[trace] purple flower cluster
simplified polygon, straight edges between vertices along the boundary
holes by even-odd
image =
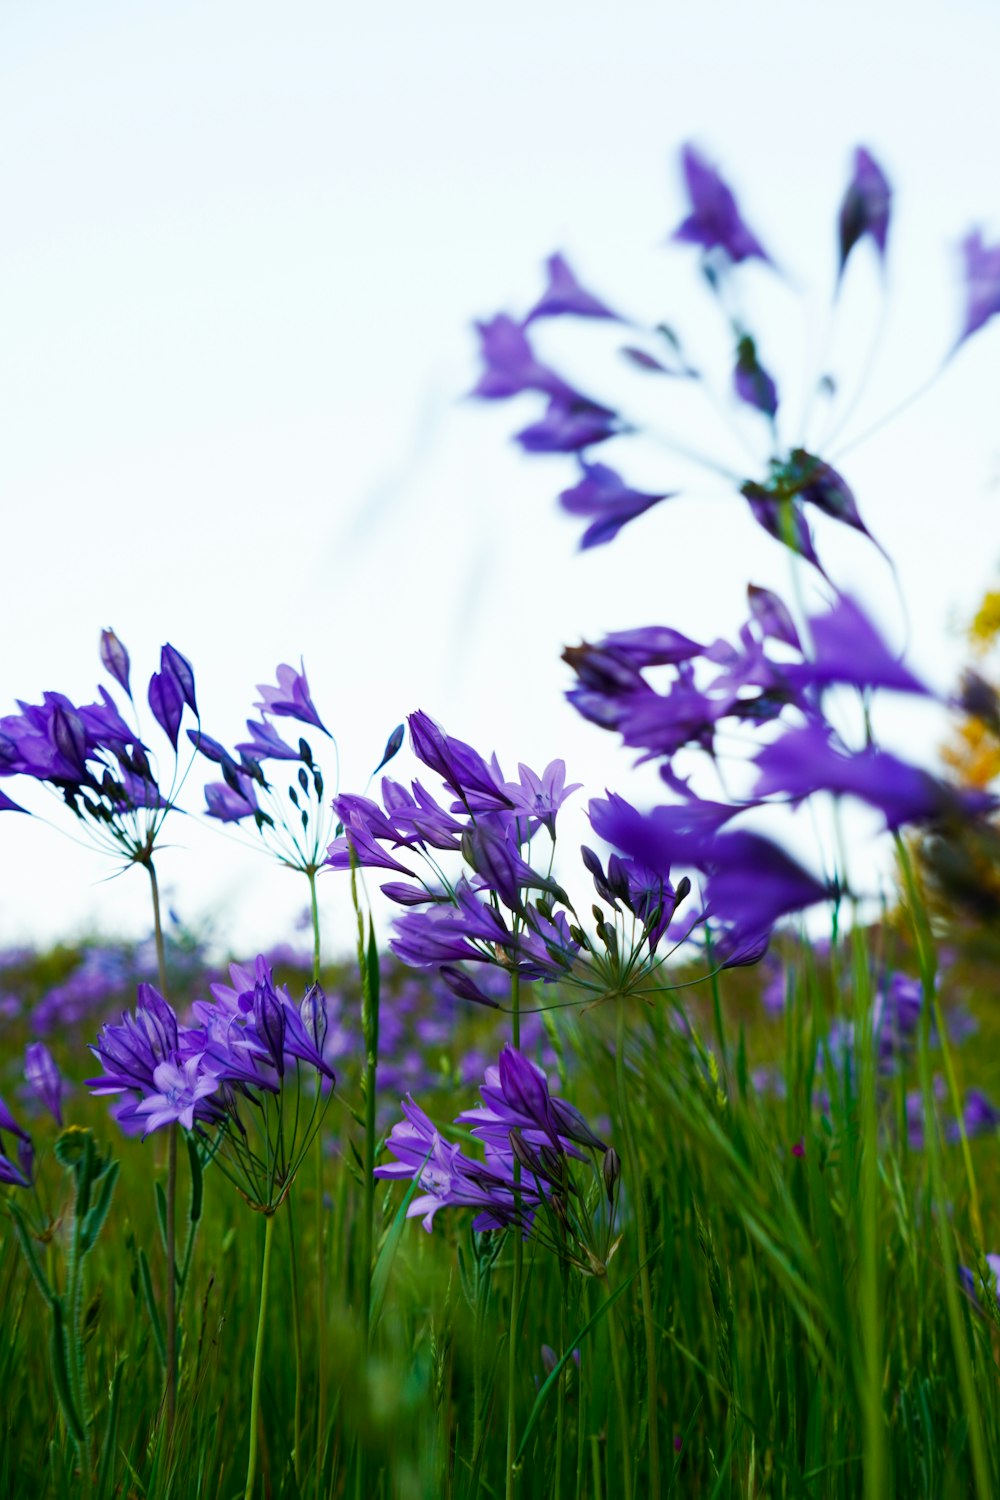
[[[183,1024],[167,1001],[149,984],[139,984],[135,1013],[123,1013],[120,1023],[105,1024],[91,1049],[104,1068],[104,1074],[87,1082],[95,1095],[130,1095],[116,1116],[123,1129],[148,1133],[178,1121],[186,1129],[232,1125],[245,1134],[239,1111],[239,1100],[256,1101],[265,1093],[278,1094],[286,1069],[301,1062],[332,1081],[333,1073],[322,1054],[327,1029],[325,999],[319,987],[313,985],[297,1007],[284,986],[276,986],[266,960],[258,958],[253,968],[231,965],[232,985],[213,984],[211,1002],[194,1002],[192,1026]]]
[[[18,703],[19,713],[0,718],[0,777],[22,776],[53,788],[101,844],[129,862],[148,862],[161,821],[171,805],[173,788],[162,791],[150,752],[136,728],[125,719],[111,694],[101,685],[98,701],[77,707],[61,692],[45,692],[41,704]],[[147,698],[153,716],[167,737],[176,756],[180,724],[186,708],[198,719],[193,670],[188,660],[169,643],[161,648],[160,668],[149,680]],[[111,630],[102,633],[100,652],[102,663],[126,695],[134,710],[128,652]],[[25,810],[0,793],[0,810]]]
[[[426,1114],[410,1097],[402,1102],[404,1118],[392,1128],[386,1143],[396,1162],[376,1168],[376,1177],[416,1180],[418,1190],[407,1211],[408,1217],[421,1216],[425,1230],[431,1231],[436,1213],[445,1207],[472,1208],[477,1212],[472,1226],[477,1232],[517,1228],[524,1237],[533,1236],[588,1274],[602,1274],[614,1246],[614,1219],[620,1170],[617,1154],[592,1131],[578,1110],[551,1092],[545,1074],[520,1052],[505,1045],[496,1066],[488,1067],[480,1091],[482,1103],[455,1118],[484,1146],[484,1161],[466,1154],[459,1144],[447,1141]],[[587,1162],[589,1153],[597,1193],[584,1191],[574,1180],[574,1163]],[[595,1212],[599,1197],[606,1197],[611,1213],[603,1217]]]

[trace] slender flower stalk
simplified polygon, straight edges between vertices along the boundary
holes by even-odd
[[[516,1409],[517,1376],[519,1364],[518,1330],[523,1269],[523,1241],[520,1233],[514,1233],[510,1316],[508,1336],[507,1399],[507,1436],[505,1500],[514,1500],[516,1489],[517,1426]],[[517,1050],[520,1046],[520,978],[515,970],[511,980],[511,1028],[513,1045]],[[513,1165],[515,1198],[519,1194],[521,1167],[520,1161],[516,1157]]]
[[[176,1267],[176,1207],[178,1163],[178,1126],[174,1123],[167,1130],[167,1158],[165,1242],[166,1270],[165,1304],[166,1392],[166,1440],[168,1452],[172,1446],[176,1412],[177,1378],[177,1290]],[[145,863],[149,875],[154,919],[154,935],[160,993],[164,1000],[168,999],[166,959],[159,890],[154,863],[151,856]]]
[[[274,1222],[274,1212],[268,1212],[265,1217],[265,1232],[258,1319],[251,1392],[250,1427],[250,1442],[244,1500],[253,1500],[256,1477],[259,1434],[260,1408],[260,1395],[263,1360],[263,1352]]]
[[[656,1351],[656,1336],[649,1267],[648,1241],[643,1184],[629,1111],[625,1068],[625,1000],[620,996],[617,1001],[615,1070],[619,1109],[636,1218],[637,1251],[639,1258],[639,1275],[645,1339],[647,1419],[649,1462],[649,1495],[661,1495],[658,1424],[659,1408]]]

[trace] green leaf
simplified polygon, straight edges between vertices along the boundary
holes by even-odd
[[[144,1248],[140,1247],[138,1254],[140,1281],[154,1337],[157,1347],[162,1367],[166,1369],[166,1348],[147,1257]]]
[[[32,1237],[24,1220],[20,1206],[11,1198],[7,1205],[11,1215],[16,1236],[26,1263],[35,1282],[46,1301],[51,1304],[54,1299],[54,1294],[37,1254]]]
[[[108,1416],[102,1448],[97,1483],[96,1500],[103,1500],[108,1491],[109,1483],[113,1478],[113,1460],[116,1447],[122,1371],[126,1360],[122,1356],[116,1363],[110,1386]]]
[[[164,1251],[166,1251],[167,1239],[167,1210],[165,1190],[161,1182],[157,1180],[154,1185],[154,1191],[157,1215]]]
[[[80,1250],[83,1255],[88,1254],[96,1243],[109,1211],[119,1172],[119,1163],[116,1161],[111,1164],[103,1177],[97,1198],[87,1213],[81,1228]]]
[[[392,1265],[406,1219],[406,1212],[419,1186],[419,1171],[412,1180],[395,1216],[378,1255],[372,1274],[370,1310],[370,1336],[374,1333],[380,1318],[388,1286]],[[420,1170],[429,1160],[432,1151],[428,1151]]]
[[[611,1294],[575,1337],[570,1341],[566,1350],[540,1388],[521,1437],[516,1462],[521,1462],[530,1436],[537,1422],[544,1404],[559,1378],[563,1369],[576,1347],[581,1344],[590,1331],[604,1316],[629,1287],[638,1275],[637,1270]]]

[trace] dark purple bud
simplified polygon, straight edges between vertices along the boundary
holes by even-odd
[[[197,751],[207,759],[212,762],[220,765],[231,759],[230,754],[221,743],[199,730],[189,730],[187,732],[189,739]]]
[[[838,271],[838,282],[853,246],[864,236],[869,235],[876,244],[880,258],[884,261],[890,213],[891,187],[880,167],[864,147],[858,147],[855,152],[853,176],[841,205],[839,217],[839,239],[840,261]]]
[[[611,541],[626,524],[662,501],[673,497],[668,493],[650,494],[629,488],[616,471],[603,464],[584,464],[582,478],[576,485],[560,493],[560,505],[571,515],[594,518],[583,534],[580,543],[581,551]]]
[[[453,965],[445,964],[440,967],[439,973],[451,992],[460,998],[465,999],[492,1009],[500,1009],[499,1003],[488,995],[462,970]]]
[[[608,1147],[605,1151],[602,1164],[603,1178],[608,1199],[610,1204],[614,1205],[616,1188],[621,1176],[621,1162],[617,1151],[612,1147]]]
[[[747,335],[739,340],[733,380],[734,390],[740,400],[772,418],[776,415],[778,400],[774,381],[758,360],[754,340]]]
[[[0,1097],[0,1131],[5,1131],[16,1136],[21,1140],[25,1141],[29,1139],[28,1133],[18,1124],[2,1097]]]
[[[372,774],[376,774],[380,771],[395,757],[402,745],[405,733],[405,724],[401,723],[393,730],[388,739],[381,759]]]
[[[109,628],[102,631],[100,643],[100,657],[103,665],[131,698],[130,679],[130,661],[128,652],[113,630]]]
[[[260,1040],[267,1050],[268,1055],[279,1076],[283,1077],[285,1068],[284,1055],[285,1036],[287,1024],[283,1004],[270,982],[256,982],[253,1000],[254,1025]]]
[[[198,712],[195,693],[195,682],[193,669],[190,663],[178,650],[168,643],[161,648],[161,672],[174,677],[184,702],[198,718]]]
[[[755,257],[770,263],[770,258],[742,219],[733,194],[716,169],[692,145],[686,144],[682,151],[682,166],[692,211],[674,233],[673,240],[697,244],[706,250],[721,250],[735,263]]]
[[[979,674],[971,669],[966,669],[962,675],[960,687],[959,705],[964,713],[983,722],[996,734],[1000,734],[1000,699],[994,687]]]
[[[184,702],[180,686],[173,675],[165,671],[161,673],[153,673],[149,681],[148,696],[149,705],[157,722],[166,734],[174,749],[177,749],[179,727],[183,713]]]

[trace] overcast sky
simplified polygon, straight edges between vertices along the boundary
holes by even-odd
[[[99,677],[98,632],[113,625],[144,683],[166,638],[193,658],[206,730],[232,741],[276,664],[304,654],[317,704],[341,743],[344,790],[362,785],[391,727],[416,706],[511,766],[563,755],[589,790],[628,785],[627,758],[565,705],[564,643],[655,620],[707,639],[739,625],[747,579],[788,590],[788,557],[709,482],[637,522],[610,548],[577,555],[578,526],[559,514],[554,496],[573,479],[570,459],[524,462],[508,435],[536,406],[483,408],[463,399],[477,373],[470,319],[532,304],[549,251],[563,249],[588,285],[636,320],[669,320],[708,362],[724,356],[710,305],[698,288],[692,252],[665,243],[684,210],[676,163],[679,142],[693,137],[718,160],[784,275],[750,268],[743,307],[786,399],[789,443],[823,344],[835,261],[835,213],[858,141],[874,150],[895,184],[887,309],[871,379],[838,450],[933,372],[959,327],[956,243],[973,223],[1000,237],[995,81],[1000,11],[994,4],[604,3],[413,4],[55,3],[7,0],[0,10],[0,496],[0,713],[53,687],[86,701]],[[929,396],[840,460],[868,523],[895,559],[912,622],[913,660],[946,686],[962,654],[954,629],[997,573],[999,325],[963,349]],[[142,931],[148,895],[138,874],[107,884],[108,866],[50,829],[10,815],[0,822],[0,943],[89,930]],[[192,820],[175,820],[161,869],[175,906],[190,921],[209,912],[222,938],[248,951],[285,936],[302,903],[293,879]],[[878,319],[879,275],[866,245],[852,263],[830,357],[848,390],[866,364]],[[603,398],[633,393],[608,330],[547,328],[544,351]],[[861,590],[897,642],[901,614],[886,567],[854,537],[817,534],[837,581]],[[716,416],[669,386],[635,397],[663,428],[734,457]],[[634,453],[628,472],[643,485],[672,490],[689,474],[665,448]],[[329,877],[325,899],[333,929],[346,934],[345,891]]]

